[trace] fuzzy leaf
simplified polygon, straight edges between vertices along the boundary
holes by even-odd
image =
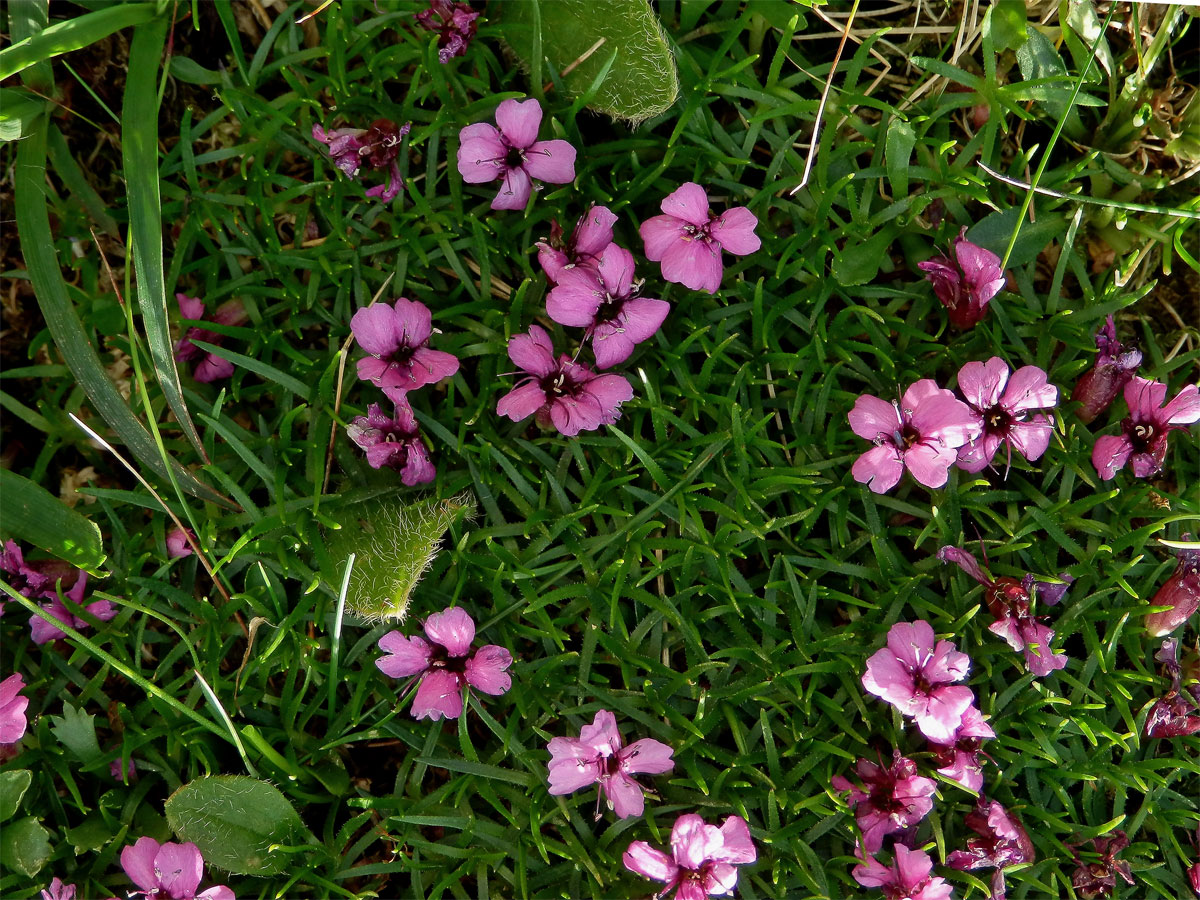
[[[99,529],[94,523],[30,480],[6,469],[0,469],[0,493],[5,497],[0,518],[0,529],[18,539],[26,541],[92,574],[98,574],[106,558]]]
[[[31,771],[26,768],[0,772],[0,822],[6,821],[14,815],[18,808],[21,800],[31,783],[32,775]]]

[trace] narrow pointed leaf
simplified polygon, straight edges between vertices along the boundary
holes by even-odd
[[[23,38],[0,52],[0,81],[32,66],[67,52],[88,46],[124,28],[148,21],[157,14],[157,6],[151,3],[132,3],[118,5],[77,16],[57,23],[37,33]],[[29,2],[21,4],[10,4],[10,8],[35,5]]]
[[[0,511],[0,530],[16,539],[28,542],[93,575],[98,575],[106,557],[102,544],[99,528],[91,521],[65,504],[39,485],[20,475],[0,468],[0,494],[4,499]]]

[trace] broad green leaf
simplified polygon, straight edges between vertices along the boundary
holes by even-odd
[[[163,268],[162,226],[158,158],[158,124],[159,102],[157,88],[159,65],[169,24],[164,17],[136,27],[130,50],[122,119],[122,149],[124,173],[128,194],[131,248],[136,275],[137,295],[146,333],[147,344],[155,372],[164,396],[186,435],[204,462],[209,461],[183,398],[168,322],[168,306]]]
[[[840,285],[851,286],[866,284],[874,280],[887,253],[888,248],[896,234],[894,229],[888,228],[862,241],[852,240],[836,255],[832,267],[832,273]]]
[[[888,123],[885,148],[885,161],[894,201],[908,196],[909,167],[912,151],[917,140],[912,124],[899,118],[892,118]]]
[[[155,17],[157,11],[155,3],[126,3],[89,13],[59,22],[37,33],[23,38],[0,52],[0,81],[29,67],[62,54],[88,46],[124,28],[145,22]],[[9,6],[32,5],[26,2]]]
[[[35,119],[43,113],[47,106],[47,101],[21,89],[0,88],[0,141],[10,141],[19,139],[29,130]]]
[[[31,878],[37,875],[51,855],[51,847],[49,841],[49,832],[43,827],[38,819],[30,817],[5,825],[0,836],[0,857],[7,868]]]
[[[1069,78],[1066,66],[1051,40],[1031,24],[1027,29],[1028,40],[1015,52],[1022,77],[1026,81],[1057,78],[1067,82]],[[1066,90],[1061,99],[1047,99],[1037,101],[1052,120],[1067,117],[1064,129],[1072,138],[1079,139],[1083,136],[1084,127],[1077,111],[1068,106],[1070,91]]]
[[[995,0],[987,20],[991,32],[994,48],[997,53],[1010,49],[1015,50],[1025,43],[1027,36],[1026,32],[1028,13],[1024,0]]]
[[[98,850],[114,839],[114,832],[112,826],[104,820],[103,816],[99,814],[92,814],[77,826],[66,830],[65,834],[69,843],[78,852]]]
[[[647,0],[535,0],[500,4],[500,26],[506,40],[535,80],[540,78],[541,60],[534,57],[539,35],[543,57],[559,74],[571,67],[563,80],[568,91],[574,96],[586,95],[601,78],[589,100],[589,106],[624,122],[638,123],[668,110],[679,94],[679,79],[672,54],[663,31]]]
[[[169,826],[182,840],[196,843],[207,863],[236,874],[263,876],[278,874],[287,868],[290,856],[271,850],[273,845],[289,846],[307,840],[310,836],[299,816],[281,792],[269,783],[245,776],[212,776],[197,779],[182,787],[166,801],[165,810]]]
[[[94,523],[30,480],[6,469],[0,469],[0,494],[5,499],[0,508],[0,530],[17,539],[26,541],[94,575],[98,574],[106,558],[99,529]]]
[[[104,755],[98,743],[95,731],[94,716],[75,708],[68,702],[63,703],[63,717],[50,716],[51,730],[57,739],[85,766],[97,761]]]
[[[16,813],[22,798],[31,784],[32,774],[30,770],[24,769],[0,771],[0,822],[6,821]]]
[[[1039,212],[1035,223],[1022,222],[1020,232],[1008,261],[1009,266],[1022,266],[1031,262],[1055,239],[1061,237],[1065,229],[1063,216],[1056,213]],[[968,238],[973,242],[997,252],[1002,252],[1017,223],[1020,210],[1015,207],[991,213],[975,224],[968,232]]]
[[[393,500],[374,500],[345,507],[329,515],[342,526],[325,534],[333,571],[325,572],[326,582],[339,587],[350,553],[356,554],[347,597],[347,607],[366,618],[403,620],[414,588],[437,554],[442,536],[457,518],[470,515],[474,508],[473,500],[465,496],[441,501],[429,500],[406,504]]]

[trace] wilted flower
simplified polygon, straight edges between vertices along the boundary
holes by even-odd
[[[939,773],[955,781],[967,789],[977,793],[981,790],[983,783],[982,768],[979,760],[981,740],[996,737],[993,729],[984,721],[977,707],[970,706],[964,712],[959,726],[945,743],[929,741],[930,748],[935,755]]]
[[[411,130],[411,122],[400,126],[387,119],[379,119],[374,121],[368,129],[344,128],[327,132],[319,125],[314,125],[312,131],[314,139],[327,145],[327,152],[337,168],[348,177],[355,178],[364,164],[375,170],[387,169],[387,184],[367,189],[366,196],[379,198],[387,204],[398,195],[404,184],[397,161],[403,137]]]
[[[1035,366],[1024,366],[1010,376],[1008,365],[1000,357],[993,357],[986,362],[968,362],[958,372],[958,385],[973,415],[978,433],[973,439],[959,449],[957,465],[968,472],[979,472],[989,465],[1001,445],[1008,445],[1010,462],[1013,447],[1031,462],[1041,457],[1048,446],[1053,427],[1048,417],[1041,413],[1030,415],[1031,410],[1053,408],[1058,402],[1058,388],[1048,383],[1045,371]]]
[[[0,549],[0,571],[8,583],[19,593],[29,599],[57,599],[60,588],[77,602],[81,602],[86,585],[86,574],[61,560],[41,560],[27,562],[19,545],[10,539]],[[0,615],[4,612],[5,600],[0,598]],[[66,587],[74,581],[73,587]]]
[[[30,699],[19,694],[26,686],[21,673],[15,673],[0,681],[0,745],[13,745],[22,738],[27,728],[26,710]]]
[[[967,850],[954,850],[947,856],[946,863],[949,867],[960,870],[972,870],[982,868],[994,868],[998,870],[992,880],[992,900],[1004,900],[1005,892],[1002,869],[1008,866],[1033,862],[1036,857],[1034,846],[1018,817],[1006,810],[999,802],[980,797],[975,810],[965,816],[965,824],[980,836],[967,839]]]
[[[1117,340],[1114,319],[1109,315],[1104,326],[1094,337],[1099,352],[1094,366],[1080,377],[1071,395],[1071,400],[1079,404],[1076,414],[1081,421],[1089,423],[1110,406],[1120,391],[1130,380],[1143,360],[1141,350],[1124,348]]]
[[[605,207],[592,204],[578,221],[570,238],[564,243],[562,239],[562,230],[556,221],[552,222],[550,240],[537,242],[538,260],[551,284],[556,284],[563,270],[576,266],[587,266],[596,267],[604,250],[613,242],[613,226],[618,218]]]
[[[429,31],[438,33],[438,55],[440,63],[445,64],[452,58],[465,55],[468,47],[475,35],[478,26],[476,20],[480,14],[472,10],[468,3],[445,0],[430,0],[429,8],[416,13],[415,18],[422,27]],[[433,21],[436,14],[438,21]]]
[[[644,809],[643,788],[632,774],[659,774],[671,771],[674,766],[672,747],[653,739],[643,738],[625,747],[612,712],[605,710],[598,710],[591,725],[582,728],[579,738],[554,737],[548,745],[551,756],[549,768],[550,795],[564,795],[596,783],[600,785],[596,811],[598,819],[600,797],[606,798],[608,807],[620,818],[640,816]]]
[[[924,851],[910,850],[902,844],[895,844],[894,849],[894,863],[890,866],[881,865],[873,856],[858,854],[864,862],[853,869],[852,875],[859,884],[865,887],[879,887],[887,900],[949,900],[952,894],[952,886],[940,877],[930,877],[933,865],[931,858]]]
[[[701,900],[705,897],[732,893],[739,875],[734,867],[756,861],[756,853],[746,821],[738,816],[729,816],[720,828],[708,824],[697,814],[684,814],[675,821],[671,836],[672,856],[660,851],[641,841],[633,841],[623,855],[623,862],[629,870],[652,880],[666,883],[666,887],[655,895],[658,900],[662,900],[677,889],[676,900]]]
[[[502,188],[490,204],[492,209],[520,210],[525,208],[531,192],[531,178],[558,185],[574,181],[576,149],[566,140],[537,141],[537,137],[543,113],[537,99],[522,101],[510,99],[502,102],[496,110],[496,121],[499,129],[487,123],[478,123],[467,126],[460,131],[460,146],[457,153],[458,170],[466,183],[477,184],[503,179]]]
[[[41,891],[41,896],[42,900],[75,900],[76,894],[76,885],[72,884],[64,884],[59,878],[54,877],[49,886]]]
[[[167,554],[169,558],[183,558],[190,556],[193,552],[189,543],[189,536],[192,542],[197,538],[190,528],[182,527],[174,527],[166,536]]]
[[[453,354],[428,348],[427,343],[434,332],[430,311],[423,303],[399,298],[392,307],[383,302],[359,309],[351,318],[351,328],[357,342],[369,355],[356,363],[359,377],[380,387],[391,400],[397,401],[408,392],[452,376],[458,371],[459,361]]]
[[[970,661],[966,654],[957,651],[951,641],[936,641],[932,627],[922,619],[911,623],[896,623],[890,628],[886,647],[878,651],[869,658],[862,682],[866,690],[892,704],[904,715],[913,717],[925,737],[940,743],[948,743],[961,724],[966,710],[974,704],[974,693],[966,686],[949,686],[966,677]]]
[[[1157,638],[1175,631],[1200,609],[1200,544],[1194,544],[1190,547],[1177,549],[1178,562],[1174,572],[1159,588],[1150,602],[1151,607],[1168,607],[1162,611],[1150,613],[1145,620],[1146,631]],[[1191,540],[1191,534],[1184,534],[1183,541]]]
[[[197,846],[190,842],[181,844],[168,842],[162,844],[149,837],[141,837],[133,845],[122,849],[121,864],[127,876],[142,890],[133,894],[144,894],[147,900],[237,900],[232,890],[225,885],[211,887],[197,895],[196,890],[203,876],[203,858]]]
[[[591,341],[598,368],[605,369],[624,361],[631,355],[637,344],[649,339],[658,331],[671,307],[666,301],[640,297],[642,280],[634,281],[634,261],[631,253],[611,242],[603,251],[597,267],[566,268],[560,272],[557,286],[550,291],[546,301],[546,310],[551,319],[565,325],[586,328]]]
[[[509,341],[508,355],[527,375],[516,387],[499,400],[496,413],[518,422],[536,413],[539,424],[545,427],[552,424],[562,435],[571,436],[617,421],[621,404],[633,397],[632,385],[622,376],[614,374],[598,374],[564,354],[555,359],[551,340],[545,329],[533,324],[527,334],[517,334]]]
[[[234,363],[194,345],[192,340],[198,340],[220,347],[226,339],[224,335],[196,326],[191,326],[175,345],[175,359],[180,362],[200,361],[193,370],[193,376],[197,382],[208,383],[231,376],[234,370]],[[242,301],[235,299],[227,301],[219,306],[209,320],[205,319],[205,304],[200,299],[187,296],[180,292],[176,297],[183,319],[195,321],[210,321],[219,325],[236,326],[243,324],[247,319]]]
[[[959,448],[978,435],[979,426],[971,410],[948,390],[939,388],[932,379],[921,379],[908,388],[899,403],[888,403],[872,395],[860,395],[848,416],[851,429],[860,437],[877,445],[863,454],[853,463],[852,475],[856,481],[867,484],[874,493],[884,493],[895,487],[906,467],[919,483],[931,488],[939,488],[947,484],[949,467],[957,460]]]
[[[734,207],[717,216],[711,211],[706,190],[694,182],[687,182],[665,198],[660,205],[663,215],[652,217],[641,224],[640,233],[645,245],[645,255],[651,261],[661,261],[662,277],[669,282],[680,283],[691,289],[715,293],[720,287],[723,274],[722,250],[741,256],[758,251],[762,240],[754,233],[759,220],[745,207]]]
[[[1158,473],[1163,467],[1170,432],[1200,421],[1200,391],[1195,384],[1186,385],[1169,403],[1164,404],[1168,387],[1163,383],[1135,376],[1125,387],[1124,394],[1130,413],[1122,422],[1122,434],[1118,436],[1103,435],[1097,438],[1093,450],[1092,461],[1102,479],[1110,479],[1127,463],[1131,463],[1134,475],[1140,478],[1148,478]]]
[[[1085,863],[1080,859],[1076,847],[1071,848],[1077,864],[1077,868],[1072,877],[1072,885],[1078,894],[1086,900],[1109,896],[1115,887],[1117,874],[1129,885],[1135,884],[1129,863],[1116,858],[1117,854],[1129,845],[1129,841],[1124,831],[1118,830],[1111,832],[1112,837],[1099,837],[1092,839],[1094,850],[1101,856],[1098,861]]]
[[[868,853],[875,853],[881,849],[886,835],[900,832],[922,820],[933,808],[932,797],[936,790],[936,782],[932,779],[918,775],[916,764],[895,749],[893,763],[889,768],[861,758],[856,763],[856,771],[864,785],[858,788],[846,778],[838,775],[831,779],[832,787],[839,791],[851,791],[847,803],[855,809],[858,826],[862,833],[864,846]]]
[[[463,609],[454,607],[429,616],[424,623],[424,631],[428,641],[418,636],[406,636],[391,630],[380,639],[379,646],[386,655],[376,660],[377,667],[387,675],[396,678],[419,676],[419,684],[410,712],[417,719],[457,718],[462,712],[464,691],[468,686],[491,695],[502,695],[511,688],[511,678],[507,672],[512,663],[512,656],[504,647],[487,645],[472,651],[471,647],[475,634],[475,622]]]
[[[1171,680],[1171,687],[1166,695],[1154,703],[1149,712],[1144,727],[1145,736],[1153,738],[1176,737],[1200,732],[1200,684],[1194,684],[1184,691],[1182,687],[1182,669],[1178,660],[1179,643],[1176,638],[1163,641],[1161,648],[1155,655],[1155,659],[1163,663],[1163,673]]]
[[[432,482],[437,471],[430,461],[413,412],[404,395],[400,395],[395,402],[395,416],[391,418],[383,414],[379,404],[369,404],[367,416],[356,417],[347,427],[347,434],[358,446],[366,451],[367,461],[372,468],[390,467],[401,472],[401,479],[404,484],[410,486]]]
[[[942,255],[917,265],[932,284],[937,298],[947,309],[950,321],[955,327],[963,330],[971,328],[985,316],[988,305],[1004,286],[1005,278],[997,255],[967,240],[965,226],[954,240],[952,246],[955,259]]]

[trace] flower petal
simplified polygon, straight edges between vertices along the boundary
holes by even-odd
[[[431,670],[423,677],[415,695],[410,713],[417,719],[428,718],[435,721],[443,717],[453,719],[460,716],[463,708],[462,695],[462,685],[457,675],[444,669]]]
[[[604,206],[594,205],[581,217],[571,238],[574,251],[577,256],[599,257],[607,246],[613,242],[613,226],[619,218]]]
[[[1039,367],[1030,365],[1019,368],[1013,374],[1003,395],[1002,404],[1010,413],[1017,414],[1028,410],[1052,408],[1057,404],[1059,392],[1055,385],[1048,383],[1046,372]]]
[[[1113,478],[1116,472],[1125,466],[1134,450],[1133,446],[1123,435],[1119,436],[1103,435],[1097,438],[1093,448],[1092,461],[1098,473],[1103,480],[1109,480]]]
[[[619,418],[619,406],[633,398],[633,386],[624,376],[616,374],[604,374],[591,379],[585,386],[585,392],[599,403],[602,413],[601,423],[611,424]]]
[[[758,251],[761,246],[761,240],[754,232],[759,220],[745,207],[735,207],[726,211],[713,222],[710,233],[721,245],[724,250],[736,255],[745,255]]]
[[[548,768],[549,794],[554,795],[565,795],[593,784],[598,780],[599,774],[595,761],[580,757],[564,757],[551,759]],[[571,740],[566,738],[556,738],[551,741],[551,753],[555,751],[555,741],[566,741]]]
[[[579,740],[583,744],[592,748],[601,756],[608,757],[616,755],[623,745],[623,741],[616,723],[615,715],[610,711],[603,709],[597,711],[592,722],[581,729]]]
[[[902,427],[900,416],[894,405],[872,395],[861,395],[857,399],[853,408],[847,416],[852,430],[858,437],[871,441],[882,439],[890,439],[894,433]]]
[[[597,267],[597,271],[605,289],[615,297],[628,295],[631,290],[635,268],[633,255],[627,250],[614,243],[610,243],[601,253]]]
[[[566,140],[550,140],[536,142],[526,152],[522,167],[529,176],[544,182],[554,184],[566,184],[572,182],[575,178],[576,149]]]
[[[529,175],[520,167],[507,169],[503,173],[502,186],[490,205],[493,210],[522,210],[526,207],[532,189]]]
[[[464,181],[471,184],[485,183],[497,179],[506,169],[505,160],[508,150],[496,129],[487,123],[478,123],[462,129],[459,136],[460,144],[457,153],[457,168]]]
[[[515,422],[522,421],[547,405],[549,399],[536,380],[528,380],[523,384],[519,385],[499,399],[497,406],[497,414],[509,418]]]
[[[937,688],[930,694],[925,710],[915,717],[916,723],[923,734],[932,741],[944,743],[949,741],[954,732],[961,724],[965,710],[974,703],[974,695],[970,688],[959,686]]]
[[[555,371],[557,367],[549,334],[540,326],[532,325],[527,334],[515,334],[509,341],[507,350],[510,360],[523,370],[539,377],[543,377]]]
[[[385,674],[395,678],[402,678],[415,675],[427,669],[433,651],[431,646],[419,636],[406,636],[394,630],[382,636],[378,643],[379,648],[387,654],[375,660],[376,667]]]
[[[609,806],[619,818],[628,818],[642,815],[644,811],[644,797],[642,788],[637,782],[625,774],[619,772],[601,782],[601,789],[605,794]]]
[[[475,625],[470,615],[460,607],[450,607],[441,612],[430,615],[424,623],[424,631],[429,640],[440,645],[446,649],[448,655],[452,657],[461,657],[467,655],[475,635]]]
[[[851,473],[855,481],[865,484],[875,493],[885,493],[897,485],[904,471],[904,465],[899,452],[894,445],[886,444],[871,449],[859,456],[852,466]]]
[[[716,827],[708,824],[697,814],[684,814],[677,819],[672,829],[671,840],[674,859],[677,865],[685,869],[698,869],[704,862],[714,859],[714,854],[719,853],[723,847],[723,835]]]
[[[1002,358],[994,356],[986,362],[972,361],[965,364],[958,372],[958,387],[966,401],[978,410],[985,410],[999,402],[1009,377],[1009,368]]]
[[[627,869],[652,880],[669,883],[675,882],[679,869],[668,855],[652,847],[644,841],[633,841],[622,856],[623,862]]]
[[[666,253],[676,242],[691,238],[684,228],[686,224],[673,216],[655,216],[644,221],[638,230],[644,242],[644,251],[646,258],[652,261],[661,261]]]
[[[693,290],[702,290],[713,294],[720,288],[723,274],[723,264],[719,247],[702,240],[683,240],[674,241],[662,256],[661,267],[663,278],[668,281],[681,284]]]
[[[753,843],[747,822],[739,816],[729,816],[720,828],[723,839],[723,848],[714,859],[720,861],[735,864],[747,864],[755,862],[757,857],[756,849]]]
[[[592,326],[596,312],[604,301],[604,291],[597,272],[589,267],[575,267],[561,270],[557,284],[546,296],[546,311],[551,319],[561,324],[573,327],[587,327]]]
[[[523,101],[509,99],[501,102],[496,110],[495,118],[500,131],[511,146],[520,149],[529,148],[536,140],[543,114],[539,101],[533,98]]]
[[[511,678],[507,671],[514,661],[508,650],[497,645],[485,645],[477,650],[465,665],[464,676],[470,685],[481,692],[496,696],[504,694],[511,688]]]
[[[1181,426],[1195,423],[1200,420],[1200,389],[1194,384],[1184,385],[1180,392],[1163,408],[1162,415],[1168,424]]]
[[[924,442],[913,445],[904,455],[904,464],[916,481],[929,488],[939,488],[947,484],[949,467],[953,465],[958,455],[956,447]]]
[[[630,773],[661,774],[671,771],[674,767],[673,750],[670,746],[651,738],[643,738],[620,750],[618,754],[622,770]]]
[[[156,855],[154,864],[160,887],[169,897],[188,898],[193,896],[203,875],[203,860],[197,845],[189,842],[182,844],[168,842],[163,844]]]
[[[126,874],[138,887],[147,892],[153,892],[158,889],[159,883],[154,864],[161,845],[151,837],[145,836],[138,839],[133,845],[123,848],[120,858],[121,864]]]
[[[705,189],[693,182],[686,182],[663,200],[660,207],[664,214],[683,220],[692,225],[699,227],[707,225],[710,219],[708,198]]]

